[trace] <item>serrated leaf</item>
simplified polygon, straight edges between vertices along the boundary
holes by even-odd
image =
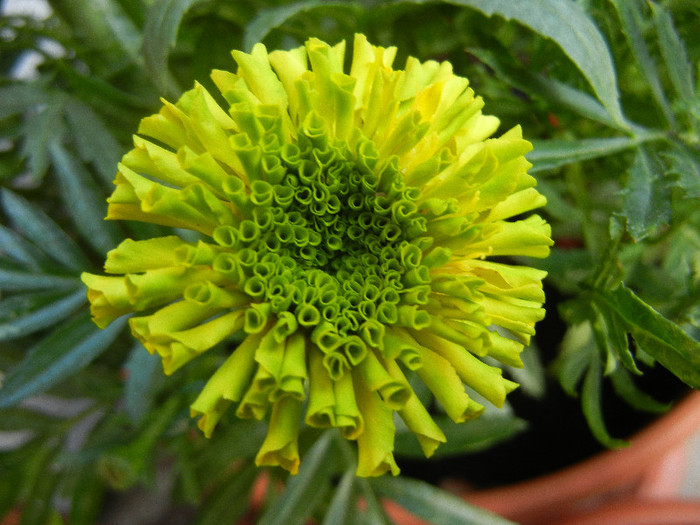
[[[512,86],[532,96],[569,109],[586,118],[592,119],[609,127],[626,130],[628,126],[619,124],[614,121],[604,107],[593,96],[576,89],[564,83],[533,72],[515,61],[508,58],[508,54],[504,52],[494,52],[489,49],[468,48],[467,51],[494,70],[499,78],[506,80]]]
[[[393,478],[385,476],[371,481],[379,494],[394,501],[404,508],[428,522],[443,525],[513,525],[513,522],[473,505],[468,504],[460,498],[425,482],[403,477],[397,477]]]
[[[16,194],[6,189],[0,189],[0,202],[13,227],[24,234],[26,238],[32,242],[50,257],[71,270],[80,271],[90,267],[90,263],[72,239],[51,219],[37,206]]]
[[[643,36],[643,28],[644,20],[639,0],[614,0],[613,2],[619,15],[623,31],[629,43],[629,47],[639,67],[640,71],[645,78],[657,103],[662,110],[668,122],[672,124],[675,120],[663,90],[656,65],[650,54]]]
[[[609,448],[619,448],[629,444],[625,441],[611,437],[607,430],[604,420],[602,410],[602,401],[601,397],[602,389],[602,375],[600,358],[597,351],[590,352],[590,362],[583,383],[581,394],[581,403],[584,416],[594,436],[600,443]]]
[[[224,523],[235,523],[240,516],[249,508],[249,495],[256,476],[259,472],[252,462],[243,467],[233,475],[229,477],[227,481],[217,488],[203,503],[194,525],[218,525]]]
[[[700,343],[687,334],[676,324],[666,318],[641,299],[623,284],[613,290],[596,292],[596,297],[607,304],[625,323],[626,327],[639,345],[649,354],[680,379],[693,388],[700,388]]]
[[[95,327],[88,315],[82,315],[54,330],[51,334],[29,350],[24,360],[8,372],[0,392],[0,409],[15,405],[27,397],[43,392],[61,381],[83,369],[112,343],[126,324],[126,319],[119,319],[103,331]]]
[[[654,232],[660,227],[667,224],[671,215],[671,192],[663,173],[663,169],[660,163],[653,153],[649,153],[643,148],[639,148],[634,161],[628,172],[628,178],[623,193],[622,214],[627,220],[627,230],[634,240],[638,242]]]
[[[306,454],[302,462],[297,475],[289,478],[285,489],[267,508],[258,521],[258,525],[284,525],[303,524],[306,518],[311,514],[325,492],[330,475],[329,464],[333,463],[329,456],[332,451],[332,435],[329,431],[320,436],[316,442]]]
[[[149,354],[139,341],[132,348],[125,366],[127,374],[124,386],[124,409],[131,421],[135,424],[139,424],[152,405],[153,399],[152,385],[154,376],[159,373],[160,357],[156,354]]]
[[[175,43],[178,30],[183,17],[188,10],[203,0],[164,0],[159,2],[155,2],[149,10],[143,32],[143,54],[146,67],[150,73],[156,86],[163,92],[167,92],[171,95],[178,95],[180,90],[174,82],[168,68],[168,57],[170,49]]]
[[[527,159],[534,164],[530,171],[531,173],[555,169],[570,164],[611,155],[627,149],[636,147],[640,141],[633,137],[590,138],[575,140],[532,140],[533,150],[527,154]]]
[[[609,49],[600,31],[580,5],[574,2],[557,0],[531,0],[527,2],[515,2],[511,0],[448,0],[450,4],[470,7],[490,16],[496,14],[508,19],[512,19],[530,28],[542,36],[554,41],[574,63],[588,81],[614,122],[623,127],[628,127],[620,106],[615,70]]]
[[[22,314],[22,315],[11,320],[0,322],[0,342],[9,340],[24,336],[41,330],[49,327],[66,318],[88,299],[83,289],[64,297],[56,299],[48,304],[41,307]],[[3,303],[9,300],[14,300],[19,298],[13,297],[8,299],[4,299]]]
[[[243,46],[246,51],[250,51],[254,44],[261,41],[275,28],[281,25],[296,14],[312,10],[319,7],[326,9],[329,7],[344,7],[349,8],[355,6],[346,2],[328,2],[320,0],[306,0],[286,5],[282,5],[263,10],[257,14],[245,29],[243,41]]]
[[[66,106],[66,117],[71,134],[81,158],[87,163],[93,163],[104,182],[111,187],[116,171],[118,162],[122,154],[122,150],[119,144],[112,135],[109,129],[91,107],[75,99],[70,99]]]
[[[674,26],[670,13],[662,6],[650,1],[649,4],[652,8],[653,18],[657,33],[661,53],[667,66],[670,79],[679,97],[686,101],[692,101],[695,97],[695,91],[693,79],[693,69],[689,61],[685,47],[679,35]]]
[[[677,182],[684,192],[686,198],[696,198],[700,197],[700,153],[685,147],[677,147],[669,151],[662,153],[663,158],[670,164],[667,173],[678,177]]]
[[[58,177],[61,193],[66,209],[71,217],[76,228],[83,236],[88,243],[96,249],[99,254],[104,255],[116,246],[120,236],[115,223],[107,223],[104,219],[106,212],[106,201],[93,179],[82,164],[57,142],[51,142],[49,146],[50,155]]]

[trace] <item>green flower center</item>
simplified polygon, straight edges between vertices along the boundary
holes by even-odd
[[[301,125],[298,142],[279,146],[276,140],[266,141],[262,164],[266,177],[252,181],[248,191],[240,180],[231,178],[224,188],[233,203],[245,216],[238,226],[221,226],[213,232],[218,244],[231,249],[215,260],[214,269],[233,275],[236,285],[260,304],[269,305],[270,314],[293,313],[299,326],[322,328],[315,339],[320,348],[328,353],[364,328],[369,329],[377,324],[390,325],[400,321],[402,304],[411,305],[414,318],[418,305],[427,303],[430,281],[428,268],[421,261],[426,242],[427,221],[418,211],[419,189],[405,186],[395,163],[390,162],[378,167],[379,156],[373,143],[366,139],[360,140],[354,152],[345,142],[329,145],[326,132],[316,134]]]

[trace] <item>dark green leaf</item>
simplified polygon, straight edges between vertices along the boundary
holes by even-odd
[[[670,409],[671,405],[659,402],[648,394],[642,391],[635,385],[631,375],[626,369],[619,368],[610,375],[611,381],[616,392],[619,396],[625,400],[628,404],[636,409],[656,413],[663,413]]]
[[[629,43],[629,47],[639,67],[640,71],[645,78],[651,89],[653,96],[666,117],[667,121],[672,124],[675,120],[663,90],[655,62],[650,55],[643,36],[644,20],[639,0],[614,0],[613,2],[618,12],[624,33]]]
[[[353,486],[354,486],[355,474],[353,470],[348,470],[343,476],[335,490],[327,511],[323,520],[322,525],[343,525],[347,524],[357,510],[355,506],[355,500]]]
[[[565,165],[587,160],[611,155],[627,149],[636,147],[639,143],[638,138],[626,137],[590,138],[575,140],[533,140],[533,150],[527,156],[528,160],[534,164],[530,170],[531,173],[555,169]]]
[[[133,346],[126,364],[127,375],[124,386],[124,410],[134,424],[138,424],[149,410],[153,401],[153,379],[159,371],[160,359],[158,355],[148,353],[140,342]]]
[[[180,90],[171,77],[168,67],[168,57],[170,49],[175,43],[178,30],[183,17],[190,8],[203,0],[163,0],[153,4],[148,13],[143,36],[143,53],[146,66],[152,76],[154,82],[162,92],[166,92],[172,95],[178,95]]]
[[[634,161],[629,170],[627,182],[623,194],[622,215],[627,219],[627,230],[635,241],[639,241],[653,233],[660,227],[668,223],[671,213],[671,198],[670,189],[663,173],[663,167],[654,154],[648,152],[643,148],[639,148]]]
[[[119,319],[103,331],[94,326],[88,315],[77,318],[53,331],[50,335],[28,351],[26,358],[18,365],[7,373],[3,386],[0,390],[0,409],[13,406],[28,397],[42,392],[84,368],[110,345],[119,334],[126,323],[126,319]]]
[[[88,464],[80,470],[71,500],[70,519],[70,525],[93,525],[99,522],[98,518],[101,510],[104,497],[105,489],[104,482],[100,478],[92,464]]]
[[[217,525],[225,523],[235,523],[249,507],[249,494],[256,476],[259,472],[255,465],[251,462],[232,475],[204,501],[194,525]]]
[[[0,201],[5,212],[15,229],[21,232],[31,241],[51,258],[68,268],[76,271],[80,271],[90,266],[89,262],[72,239],[51,219],[39,207],[7,189],[1,189],[0,194]]]
[[[303,524],[325,493],[330,475],[329,466],[332,462],[330,457],[333,451],[332,445],[332,436],[331,432],[324,432],[304,457],[297,475],[289,478],[285,489],[267,508],[258,521],[258,525],[284,525]]]
[[[596,291],[597,298],[606,303],[625,323],[627,328],[639,345],[649,354],[678,377],[693,388],[700,388],[700,342],[696,341],[681,329],[678,325],[667,319],[641,299],[623,284],[610,291]]]
[[[0,252],[3,257],[7,256],[23,265],[36,270],[40,268],[40,262],[44,257],[38,250],[14,231],[6,226],[0,225]]]
[[[90,245],[103,255],[116,246],[120,237],[115,223],[105,223],[106,205],[104,197],[89,173],[63,146],[56,142],[52,142],[49,146],[50,153],[59,180],[61,193],[67,210],[73,220],[74,225]]]
[[[448,417],[434,416],[435,421],[445,434],[447,442],[440,445],[432,457],[448,457],[481,451],[513,437],[524,430],[527,426],[527,422],[510,414],[490,413],[466,424],[453,423]],[[407,431],[397,432],[395,453],[398,455],[415,458],[425,458],[424,454],[412,432]]]
[[[64,108],[61,100],[56,100],[60,97],[54,97],[41,111],[28,117],[23,130],[24,138],[22,149],[23,156],[28,159],[31,174],[34,178],[38,179],[44,176],[49,166],[48,144],[52,141],[61,139],[65,131],[62,118]]]
[[[659,44],[664,61],[667,66],[670,79],[680,98],[689,102],[695,98],[693,76],[693,69],[691,65],[684,45],[674,26],[670,13],[662,6],[653,2],[649,2],[653,12],[653,17],[658,37]]]
[[[122,148],[112,135],[109,129],[91,107],[75,99],[70,99],[66,107],[66,117],[71,133],[81,157],[87,163],[93,163],[104,182],[111,187],[122,152]]]
[[[419,517],[431,523],[443,525],[512,525],[512,522],[485,510],[467,503],[458,497],[425,482],[402,477],[393,478],[386,476],[372,480],[372,484],[380,494],[396,502],[401,506]]]
[[[694,199],[700,197],[700,153],[685,147],[677,147],[662,154],[665,159],[670,164],[667,173],[678,177],[677,182],[684,192],[686,197]]]
[[[561,344],[561,352],[557,358],[554,368],[560,384],[565,392],[574,397],[578,397],[578,386],[584,374],[589,366],[591,352],[595,352],[593,341],[593,336],[590,323],[586,322],[583,322],[570,325]]]
[[[583,413],[594,436],[600,443],[609,448],[618,448],[629,444],[623,440],[612,438],[607,431],[602,411],[602,402],[601,398],[602,384],[602,377],[601,364],[598,352],[595,350],[589,354],[590,358],[590,363],[584,379],[581,395],[581,400]]]
[[[0,342],[24,336],[49,327],[66,318],[87,300],[85,290],[81,289],[69,295],[55,300],[49,304],[22,314],[21,316],[6,321],[0,322]],[[8,300],[18,299],[14,297]]]
[[[126,14],[118,2],[109,1],[100,3],[98,8],[115,39],[121,47],[133,61],[138,61],[142,40],[142,36],[139,30]]]
[[[495,71],[499,77],[505,80],[511,85],[537,98],[562,107],[567,108],[586,118],[599,122],[610,127],[626,130],[629,126],[617,124],[603,106],[593,97],[564,83],[533,72],[514,60],[508,58],[507,53],[483,49],[468,48],[468,51]]]
[[[36,83],[17,83],[0,88],[0,119],[16,114],[23,113],[47,102],[48,97],[42,86]]]
[[[245,30],[243,42],[243,46],[245,50],[250,51],[254,44],[262,41],[269,33],[273,29],[281,25],[296,14],[312,10],[319,7],[326,9],[330,7],[354,7],[346,2],[328,2],[320,0],[305,0],[286,5],[282,5],[266,9],[257,14],[253,20],[248,25]]]
[[[55,290],[64,290],[73,289],[82,285],[77,277],[72,277],[43,274],[28,272],[16,269],[4,264],[0,260],[0,289],[5,292],[42,290],[40,291]]]
[[[511,0],[451,0],[447,3],[471,7],[489,16],[496,14],[508,19],[512,19],[532,29],[544,37],[552,39],[569,57],[579,69],[590,84],[597,96],[612,118],[618,125],[627,126],[621,110],[616,80],[616,73],[608,47],[600,31],[580,5],[574,2],[563,2],[559,0],[531,0],[527,2],[515,2]]]

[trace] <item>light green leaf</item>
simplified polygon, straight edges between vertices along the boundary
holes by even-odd
[[[641,9],[640,0],[614,0],[613,3],[618,12],[622,26],[623,32],[627,38],[630,49],[639,67],[641,74],[645,77],[655,99],[670,124],[674,123],[674,117],[663,90],[655,62],[650,55],[643,34],[644,16]]]
[[[40,263],[44,257],[38,250],[14,231],[6,226],[0,225],[0,251],[3,257],[7,257],[25,266],[36,270],[40,268]]]
[[[497,52],[487,49],[468,48],[467,51],[472,54],[495,71],[498,77],[505,80],[514,87],[548,103],[567,108],[584,117],[603,124],[609,127],[624,130],[628,129],[627,125],[620,125],[613,120],[608,112],[596,99],[587,93],[576,89],[564,83],[533,72],[515,61],[508,58],[506,52]]]
[[[565,165],[611,155],[637,146],[640,141],[636,138],[624,136],[625,137],[591,138],[576,140],[532,140],[533,150],[527,154],[527,159],[534,164],[530,171],[531,173],[555,169]]]
[[[263,10],[257,14],[245,29],[243,41],[243,46],[245,50],[250,51],[255,43],[260,42],[275,28],[281,25],[296,14],[312,10],[319,7],[326,9],[330,7],[340,7],[351,8],[355,6],[347,2],[328,2],[320,0],[305,0],[286,5],[282,5]]]
[[[679,97],[684,100],[689,102],[695,99],[695,91],[693,79],[693,69],[691,65],[684,45],[674,26],[670,13],[662,6],[650,1],[659,44],[661,52],[668,69],[669,76]]]
[[[69,295],[56,299],[48,304],[30,311],[18,317],[0,323],[0,342],[10,340],[30,334],[51,326],[66,318],[87,300],[86,294],[83,288]],[[3,298],[3,303],[21,298],[19,297]],[[6,304],[2,304],[3,309]]]
[[[635,384],[631,375],[626,369],[619,368],[609,376],[616,392],[623,399],[631,406],[636,409],[656,413],[663,413],[670,409],[671,404],[661,403],[646,393],[640,390]]]
[[[51,258],[68,268],[77,271],[90,267],[90,264],[74,241],[51,219],[39,207],[7,189],[0,189],[0,202],[13,227],[24,234],[27,239],[31,241]]]
[[[132,21],[126,14],[120,3],[109,0],[93,0],[94,7],[101,13],[106,24],[109,28],[115,39],[132,60],[136,62],[140,59],[139,53],[142,43],[142,36],[139,30]]]
[[[50,155],[58,177],[61,193],[66,209],[71,217],[76,228],[90,245],[103,255],[116,246],[120,237],[116,224],[105,222],[106,204],[104,197],[85,167],[57,142],[52,142],[49,146]]]
[[[530,28],[544,37],[551,39],[559,46],[574,63],[588,81],[599,99],[607,110],[614,122],[623,127],[628,127],[620,106],[615,70],[609,49],[601,33],[592,20],[578,3],[558,0],[531,0],[527,2],[507,0],[448,0],[451,4],[471,7],[489,16],[496,14],[508,19],[512,19]]]
[[[602,401],[601,397],[602,389],[602,376],[601,363],[598,351],[593,350],[590,354],[590,362],[583,383],[581,395],[581,400],[583,413],[591,431],[595,437],[600,443],[609,448],[619,448],[629,444],[623,440],[612,438],[607,431],[602,412]]]
[[[131,421],[138,425],[153,403],[153,379],[159,373],[160,357],[156,354],[149,354],[141,343],[137,341],[132,348],[125,366],[127,374],[124,386],[124,409]]]
[[[404,508],[428,522],[443,525],[512,525],[512,522],[485,510],[467,503],[458,497],[425,482],[402,477],[393,478],[386,476],[372,480],[372,484],[381,495],[394,501]]]
[[[183,17],[188,10],[203,0],[162,0],[153,4],[148,13],[143,33],[143,52],[146,68],[151,73],[154,83],[162,92],[166,92],[173,96],[179,95],[180,89],[172,78],[168,68],[168,57],[170,49],[175,43],[178,30]]]
[[[17,83],[4,86],[0,89],[0,120],[12,115],[23,113],[47,102],[48,96],[41,85],[32,81],[31,83]]]
[[[301,463],[298,474],[289,478],[285,489],[267,508],[258,521],[258,525],[286,525],[303,524],[324,495],[329,480],[332,448],[332,432],[324,432],[306,454]]]
[[[22,154],[28,161],[31,175],[36,179],[40,179],[45,175],[49,165],[48,145],[51,141],[60,140],[65,132],[62,119],[64,107],[59,97],[55,97],[40,111],[27,117],[23,128],[24,140],[22,146]]]
[[[623,284],[610,291],[596,291],[596,297],[607,304],[625,323],[627,328],[641,348],[674,374],[693,388],[700,388],[700,343],[688,335],[676,324],[664,317],[641,299]]]
[[[660,227],[667,224],[671,215],[671,192],[663,173],[663,167],[653,153],[649,153],[643,148],[639,148],[634,161],[628,172],[628,177],[623,194],[622,215],[627,219],[627,229],[632,238],[637,242],[652,234]]]
[[[62,276],[28,272],[14,268],[0,260],[0,289],[4,292],[10,292],[40,290],[44,291],[53,290],[64,290],[73,289],[81,285],[77,276]]]
[[[95,327],[88,315],[83,315],[61,326],[28,351],[25,359],[8,372],[0,392],[0,409],[13,406],[28,397],[42,392],[84,368],[111,344],[126,324],[126,319],[119,319],[103,331]]]

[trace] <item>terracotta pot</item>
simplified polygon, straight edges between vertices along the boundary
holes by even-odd
[[[626,521],[566,521],[569,517],[591,515],[593,509],[626,509],[630,511],[641,508],[640,502],[652,504],[654,498],[669,498],[677,494],[685,466],[683,445],[700,427],[700,392],[693,392],[666,414],[631,438],[631,445],[626,448],[608,451],[561,471],[528,481],[495,489],[475,492],[463,491],[457,493],[466,500],[524,525],[550,525],[554,523],[641,523],[689,523],[700,524],[700,500],[679,508],[686,510],[691,507],[696,512],[694,521],[631,521],[631,517]]]

